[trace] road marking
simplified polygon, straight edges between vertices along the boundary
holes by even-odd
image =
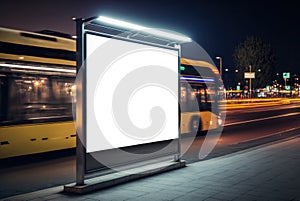
[[[280,131],[267,135],[262,136],[257,138],[247,139],[248,140],[241,141],[235,144],[233,144],[231,145],[235,145],[248,142],[253,140],[257,140],[262,139],[266,137],[268,137],[283,134],[281,133],[286,133],[292,131],[300,129],[300,127],[295,127],[293,128],[292,128]]]
[[[228,126],[236,125],[241,124],[250,123],[260,121],[273,119],[285,117],[299,115],[300,113],[300,112],[294,112],[296,113],[291,113],[280,115],[268,117],[256,119],[248,120],[237,122],[229,123],[224,125],[225,127]]]

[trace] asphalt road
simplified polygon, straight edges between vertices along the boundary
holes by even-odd
[[[189,147],[187,151],[182,157],[189,163],[195,162],[200,160],[204,160],[238,151],[256,146],[273,141],[281,139],[300,134],[300,103],[293,103],[295,104],[282,105],[269,107],[245,109],[231,109],[226,112],[226,121],[221,135],[212,133],[211,135],[201,136],[197,137],[193,142],[192,146]],[[207,147],[214,146],[213,150],[206,155],[198,152],[202,151],[200,147],[203,149],[204,145]],[[201,154],[205,155],[205,159],[201,157]],[[183,141],[189,141],[189,139],[183,139]],[[186,142],[181,145],[184,147]]]
[[[195,139],[188,137],[182,138],[182,148],[186,151],[182,158],[189,163],[223,155],[255,146],[268,142],[295,135],[300,133],[300,103],[294,103],[292,104],[284,105],[260,108],[242,109],[231,109],[227,112],[227,116],[224,128],[220,136],[216,133],[204,136],[200,136]],[[33,160],[29,159],[27,164],[19,164],[17,160],[11,163],[16,165],[6,165],[0,169],[0,198],[1,198],[46,188],[74,182],[75,178],[75,160],[74,151],[58,153],[59,157],[55,157],[47,154],[38,157],[41,160]]]

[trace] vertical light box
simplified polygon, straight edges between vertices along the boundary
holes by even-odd
[[[147,44],[124,40],[125,39],[112,38],[102,35],[87,33],[85,34],[86,80],[86,153],[92,153],[140,145],[173,140],[179,138],[178,79],[179,56],[178,49],[172,48],[168,48]]]

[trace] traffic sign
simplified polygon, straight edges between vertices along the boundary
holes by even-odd
[[[247,79],[255,79],[255,72],[244,72],[244,78]]]
[[[283,78],[285,79],[289,79],[290,77],[290,72],[283,72]]]

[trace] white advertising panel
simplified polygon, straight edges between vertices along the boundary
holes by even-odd
[[[179,138],[178,105],[178,50],[174,49],[169,49],[123,40],[90,34],[86,34],[86,122],[86,152],[88,153],[143,144],[175,139]]]

